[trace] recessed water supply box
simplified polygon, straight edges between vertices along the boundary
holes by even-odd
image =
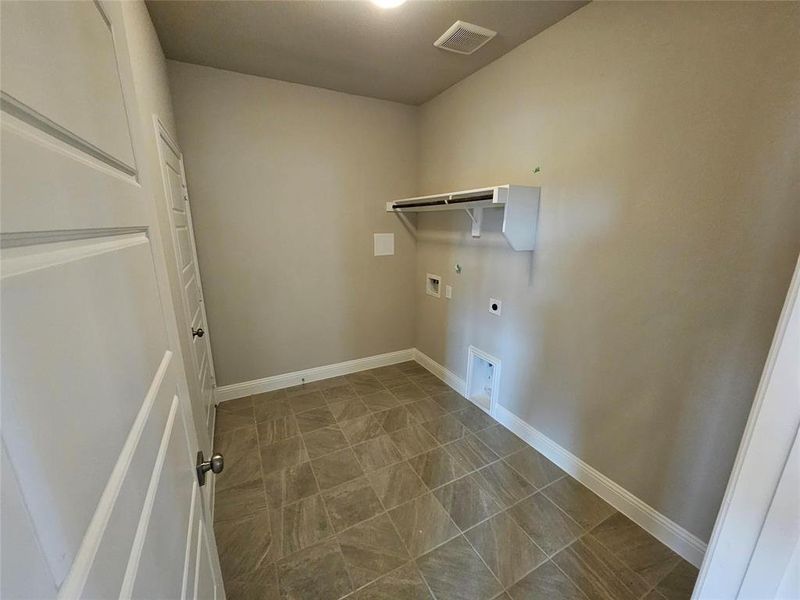
[[[466,397],[471,401],[489,414],[494,414],[494,410],[498,400],[500,371],[501,371],[501,363],[499,359],[471,345],[468,351],[468,358],[466,388]]]

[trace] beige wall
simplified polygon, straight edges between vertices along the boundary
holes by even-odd
[[[384,209],[386,200],[413,194],[416,184],[416,109],[407,106],[183,63],[167,61],[180,141],[183,150],[218,385],[226,385],[411,347],[413,343],[414,294],[412,290],[415,244],[412,236]],[[374,258],[372,233],[395,232],[396,256]]]
[[[800,246],[800,8],[799,4],[631,3],[591,3],[425,105],[420,112],[420,194],[505,183],[542,186],[538,248],[533,254],[512,252],[497,234],[497,218],[480,241],[469,240],[467,215],[438,213],[421,216],[417,269],[417,347],[463,377],[469,343],[502,358],[501,404],[700,538],[709,537]],[[451,301],[423,295],[424,272],[440,273],[455,289]],[[490,316],[486,308],[490,294],[503,300],[503,317]],[[451,266],[458,261],[465,270],[457,277]]]

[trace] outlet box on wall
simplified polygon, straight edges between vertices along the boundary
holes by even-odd
[[[427,272],[426,277],[426,293],[431,296],[438,298],[441,296],[441,277]]]

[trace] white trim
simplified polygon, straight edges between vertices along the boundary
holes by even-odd
[[[133,597],[133,588],[139,568],[140,560],[152,514],[153,507],[161,478],[167,453],[174,429],[175,419],[180,403],[178,396],[174,396],[170,407],[170,411],[164,429],[140,516],[120,591],[119,598],[128,600]]]
[[[415,355],[414,349],[410,348],[398,351],[297,371],[230,385],[215,388],[215,402],[222,402],[264,392],[281,389],[315,381],[413,360]]]
[[[427,355],[415,348],[414,351],[414,360],[448,385],[461,395],[466,398],[467,393],[465,381],[449,370],[429,357]]]
[[[562,447],[496,402],[492,416],[535,449],[594,492],[615,508],[640,526],[689,562],[696,566],[700,565],[706,550],[706,544],[694,535],[671,520],[570,452]],[[416,361],[466,398],[466,382],[455,374],[415,348],[414,357]]]

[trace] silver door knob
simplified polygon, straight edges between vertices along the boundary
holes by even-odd
[[[201,328],[196,329],[192,328],[192,333],[193,337],[203,337],[205,333],[203,329]]]
[[[207,471],[211,471],[215,474],[222,472],[224,468],[224,457],[218,453],[213,454],[208,461],[204,460],[204,456],[202,451],[198,451],[197,456],[196,470],[199,484],[201,486],[205,485]]]

